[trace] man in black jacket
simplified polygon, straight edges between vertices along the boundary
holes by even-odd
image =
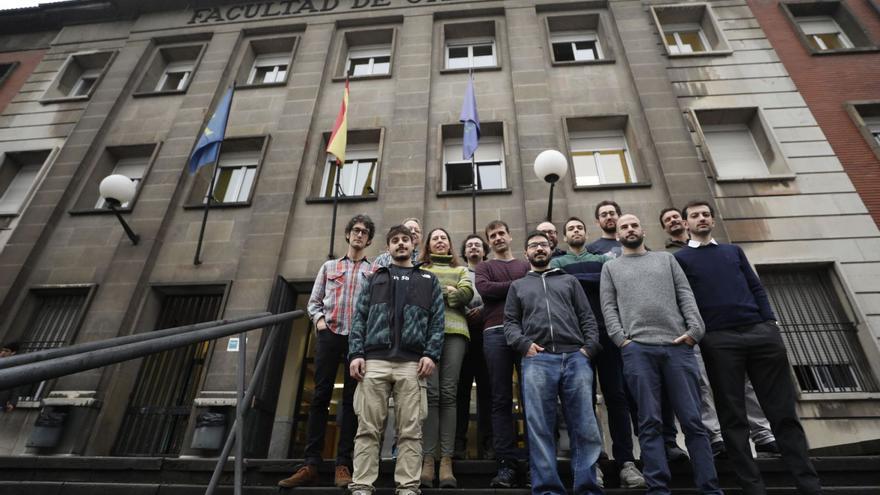
[[[509,345],[522,354],[522,382],[529,446],[532,494],[567,494],[557,471],[555,430],[557,403],[560,399],[571,439],[574,494],[602,494],[597,482],[595,465],[601,450],[601,439],[591,402],[593,375],[590,360],[597,355],[601,347],[598,342],[598,327],[586,296],[575,278],[558,269],[548,269],[552,251],[547,235],[536,230],[527,237],[526,252],[531,268],[525,277],[512,283],[507,297],[504,316],[504,332]]]

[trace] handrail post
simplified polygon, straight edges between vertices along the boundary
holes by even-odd
[[[246,335],[243,331],[240,335],[237,377],[237,400],[235,428],[236,442],[236,449],[234,469],[234,495],[241,495],[242,486],[243,456],[243,431],[244,427],[243,414],[245,405],[244,402],[244,385],[246,366]]]

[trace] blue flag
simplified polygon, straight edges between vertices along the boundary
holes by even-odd
[[[469,77],[468,84],[460,115],[460,122],[464,123],[463,136],[463,144],[462,148],[463,154],[463,159],[468,160],[472,158],[479,144],[480,132],[480,125],[477,108],[473,84],[473,77]]]
[[[213,163],[217,160],[221,145],[224,138],[228,116],[230,109],[233,96],[233,87],[230,87],[219,103],[204,130],[190,158],[188,166],[188,170],[191,175],[195,174],[199,168],[205,165]]]

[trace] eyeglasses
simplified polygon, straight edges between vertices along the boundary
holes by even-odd
[[[361,235],[366,236],[370,235],[368,230],[355,227],[351,229],[350,233],[356,235]]]
[[[530,249],[544,248],[547,249],[551,246],[548,242],[533,242],[527,244],[527,248]]]
[[[555,230],[542,230],[539,232],[541,232],[548,235],[553,235],[557,234],[557,231]]]

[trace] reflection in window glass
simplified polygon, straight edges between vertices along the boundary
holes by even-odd
[[[606,184],[625,184],[638,182],[629,154],[627,144],[622,130],[609,130],[607,131],[594,131],[578,133],[572,136],[572,148],[571,152],[577,186],[588,186]]]

